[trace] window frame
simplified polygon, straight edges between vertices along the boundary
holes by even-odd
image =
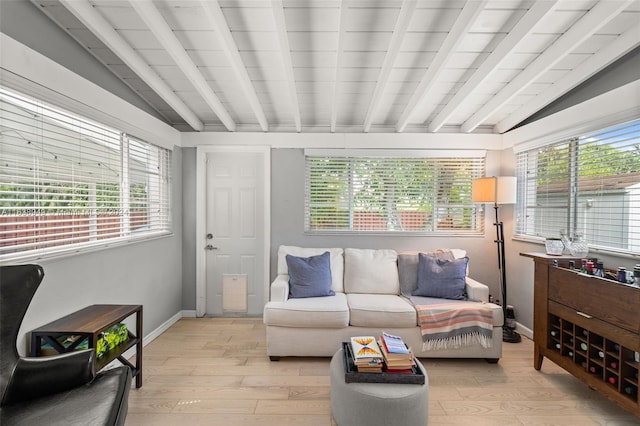
[[[95,223],[96,205],[91,203],[75,208],[84,210],[89,219],[89,234],[88,241],[65,243],[61,245],[41,243],[46,240],[41,235],[34,237],[36,248],[19,249],[12,252],[6,249],[0,255],[0,264],[61,257],[165,237],[173,235],[171,204],[173,186],[171,174],[172,166],[172,155],[171,150],[136,137],[122,130],[117,130],[112,126],[103,124],[87,115],[66,109],[31,93],[26,93],[8,86],[0,85],[5,94],[2,95],[2,111],[12,103],[8,100],[12,95],[15,101],[25,101],[24,108],[28,111],[27,103],[40,110],[41,121],[47,120],[54,126],[62,126],[61,122],[57,122],[52,117],[59,113],[63,117],[119,134],[119,164],[115,172],[121,176],[109,185],[118,186],[118,194],[111,193],[107,195],[118,202],[118,224],[120,231],[114,236],[102,238],[96,233],[98,229]],[[158,173],[135,171],[138,175],[146,179],[143,183],[146,193],[146,197],[139,199],[139,209],[147,210],[147,218],[144,226],[136,232],[129,229],[131,221],[124,212],[131,214],[131,200],[128,193],[129,186],[132,182],[129,177],[132,171],[129,167],[133,155],[143,155],[139,152],[134,154],[130,148],[133,142],[141,146],[152,156],[156,153],[157,159],[150,161],[157,167]],[[10,200],[0,210],[0,215],[21,214],[26,215],[25,207],[11,206]],[[61,195],[70,194],[87,185],[88,180],[62,184],[64,189]],[[4,194],[11,198],[19,181],[7,182]],[[43,137],[39,142],[43,147],[54,146],[54,142],[49,141]],[[7,165],[0,175],[9,178],[14,176]],[[160,221],[152,222],[149,215],[154,211],[162,217]],[[44,210],[49,220],[60,213],[53,210],[49,211]],[[81,215],[71,207],[69,211],[74,220]],[[56,241],[71,241],[65,231],[64,233]],[[148,194],[153,187],[157,201],[152,200]],[[8,142],[4,149],[8,159],[11,154]],[[95,183],[93,191],[89,189],[90,199],[96,197]],[[34,232],[38,232],[38,223],[33,219],[32,224]],[[36,179],[41,179],[34,174],[32,184],[37,190]],[[75,145],[81,150],[83,145],[81,141]],[[107,147],[103,151],[111,151]]]
[[[597,129],[591,129],[558,138],[554,138],[516,150],[516,174],[518,178],[517,202],[514,211],[514,239],[525,241],[541,242],[550,237],[560,237],[560,231],[565,230],[571,238],[579,232],[587,242],[591,251],[626,256],[637,257],[639,253],[635,248],[640,246],[640,238],[632,236],[640,232],[631,230],[631,220],[621,220],[621,224],[608,225],[615,227],[622,226],[623,231],[619,240],[612,240],[609,246],[601,234],[611,235],[594,225],[601,222],[608,223],[612,222],[609,217],[620,217],[620,214],[612,213],[608,216],[605,208],[596,209],[598,204],[612,203],[608,197],[620,196],[622,199],[612,206],[606,205],[609,210],[629,208],[628,215],[640,216],[640,212],[635,210],[640,206],[640,187],[635,189],[635,196],[631,192],[628,199],[624,199],[623,194],[627,188],[619,188],[611,185],[621,177],[615,174],[604,175],[605,170],[613,164],[612,159],[621,158],[624,152],[621,148],[628,148],[630,152],[640,152],[640,119],[637,118]],[[565,209],[564,225],[554,232],[550,231],[546,232],[543,225],[535,225],[545,222],[540,218],[542,209],[552,207],[536,202],[536,207],[530,206],[537,193],[531,186],[540,185],[539,181],[543,179],[550,180],[550,176],[559,179],[559,174],[538,176],[540,168],[540,158],[542,151],[557,149],[566,145],[566,154],[556,160],[566,161],[566,176],[567,186],[566,193],[558,192],[556,196],[558,203],[557,209]],[[619,133],[626,131],[631,135],[630,142],[623,145],[618,139]],[[593,168],[587,168],[580,165],[584,158],[594,164]],[[596,207],[595,213],[588,219],[585,210]],[[594,147],[604,152],[599,156],[593,154]],[[561,196],[564,197],[564,206],[560,206]],[[558,226],[558,222],[548,221],[553,226]],[[584,235],[591,226],[591,235]],[[640,167],[638,171],[628,172],[637,175],[640,171]],[[594,186],[594,181],[600,181],[599,186]],[[597,172],[604,173],[598,177]],[[640,182],[632,184],[638,186]]]
[[[486,176],[486,150],[466,150],[462,151],[442,150],[395,150],[377,149],[373,150],[355,149],[305,149],[304,154],[305,193],[304,210],[304,235],[372,235],[387,236],[391,235],[410,236],[483,236],[485,231],[485,212],[482,206],[475,204],[471,201],[471,183],[473,179]],[[414,160],[419,159],[432,162],[437,167],[439,159],[441,164],[455,160],[474,160],[472,175],[468,182],[468,202],[463,204],[449,205],[448,207],[468,209],[472,209],[473,213],[468,216],[475,223],[475,228],[465,229],[460,228],[407,230],[408,229],[354,229],[353,218],[354,209],[353,204],[354,197],[353,184],[350,178],[345,182],[348,186],[349,229],[312,229],[310,223],[311,219],[310,182],[309,158],[358,162],[364,159]],[[436,205],[436,207],[445,208],[444,204]]]

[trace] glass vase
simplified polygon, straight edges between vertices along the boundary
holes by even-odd
[[[570,238],[568,233],[565,229],[561,229],[560,231],[561,239],[563,246],[563,254],[570,254],[571,239]]]
[[[581,233],[576,233],[574,238],[570,246],[570,252],[573,257],[583,258],[587,256],[589,251],[588,245],[586,241]]]

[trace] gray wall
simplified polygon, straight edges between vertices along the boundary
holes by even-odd
[[[33,329],[91,304],[143,304],[143,315],[144,335],[148,334],[182,310],[182,203],[182,157],[180,147],[173,150],[172,167],[173,173],[172,198],[173,235],[153,240],[50,260],[38,262],[44,267],[45,277],[30,306],[22,325],[18,347],[23,350],[27,349],[24,334]]]
[[[183,274],[182,278],[183,286],[182,299],[183,309],[196,311],[196,248],[195,244],[196,238],[196,162],[197,148],[183,148],[183,165],[182,169],[183,177],[182,193],[183,203],[182,209],[183,219],[183,247],[182,256]]]

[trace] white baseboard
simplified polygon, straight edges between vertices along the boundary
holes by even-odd
[[[533,331],[530,329],[517,322],[516,323],[516,331],[522,335],[530,339],[531,340],[533,340]]]
[[[147,345],[157,338],[165,331],[182,318],[185,317],[195,317],[195,310],[182,310],[177,313],[147,335],[143,337],[143,347]],[[135,346],[124,352],[122,356],[127,359],[132,358],[135,354]],[[106,368],[111,368],[116,365],[121,365],[117,360],[108,365]]]

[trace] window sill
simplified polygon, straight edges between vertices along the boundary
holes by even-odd
[[[161,239],[174,236],[173,232],[167,231],[158,231],[160,232],[151,233],[144,235],[139,235],[120,238],[89,245],[70,247],[58,247],[47,249],[18,253],[14,253],[0,256],[0,265],[5,265],[25,263],[47,260],[56,260],[68,257],[105,250],[106,249],[122,247],[133,244]]]
[[[608,248],[595,247],[589,246],[589,255],[597,254],[611,256],[628,259],[640,260],[640,253],[636,253],[628,251],[617,250]],[[513,236],[511,240],[522,242],[541,245],[543,248],[545,245],[545,239],[540,237],[522,236]]]

